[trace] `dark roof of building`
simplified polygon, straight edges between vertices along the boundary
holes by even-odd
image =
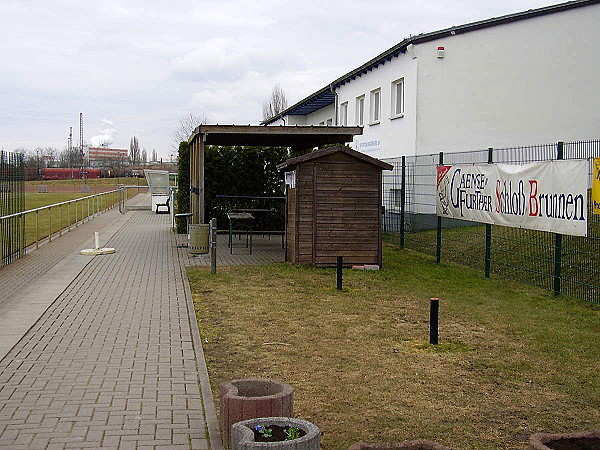
[[[393,166],[380,160],[354,150],[349,147],[342,145],[338,146],[321,149],[313,152],[290,159],[277,166],[279,170],[328,155],[333,153],[342,152],[365,162],[376,166],[384,170],[393,170]]]
[[[333,88],[341,86],[389,61],[405,52],[409,45],[422,43],[446,37],[504,24],[555,13],[600,3],[600,0],[575,0],[568,2],[525,11],[479,21],[409,37],[357,68],[337,79],[328,85],[305,98],[270,119],[264,121],[262,125],[267,125],[287,115],[306,115],[334,103],[335,99]]]
[[[354,136],[362,134],[362,127],[307,126],[277,126],[267,127],[255,125],[200,125],[194,131],[188,140],[190,143],[200,137],[206,145],[239,146],[267,146],[301,148],[300,149],[316,147],[329,144],[338,144],[352,141]]]

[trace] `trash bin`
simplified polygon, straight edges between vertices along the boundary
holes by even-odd
[[[209,224],[190,224],[188,232],[189,232],[189,241],[188,246],[191,254],[205,254],[209,253]]]

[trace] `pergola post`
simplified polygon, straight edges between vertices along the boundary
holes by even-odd
[[[198,152],[197,150],[198,160],[198,167],[197,171],[198,175],[198,219],[198,223],[202,224],[205,223],[205,192],[204,188],[205,160],[205,147],[204,142],[205,134],[200,134],[197,140],[198,144],[197,143]]]
[[[197,155],[196,154],[196,143],[197,139],[195,136],[190,143],[190,207],[190,211],[192,214],[192,218],[191,223],[197,224],[198,222],[197,193],[196,189],[197,185],[198,175],[196,168]]]

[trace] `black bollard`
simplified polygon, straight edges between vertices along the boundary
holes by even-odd
[[[438,345],[438,329],[439,307],[439,298],[430,298],[430,334],[429,343],[433,345]]]
[[[342,272],[343,258],[342,256],[338,256],[337,259],[337,290],[342,290],[343,284]]]
[[[211,257],[211,273],[216,275],[217,269],[217,241],[216,243],[217,235],[217,219],[213,217],[210,221],[210,233],[209,237]]]

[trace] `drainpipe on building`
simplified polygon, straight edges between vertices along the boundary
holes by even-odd
[[[332,83],[330,85],[330,90],[333,95],[334,93],[335,98],[334,105],[334,126],[338,126],[338,94],[335,90]]]

